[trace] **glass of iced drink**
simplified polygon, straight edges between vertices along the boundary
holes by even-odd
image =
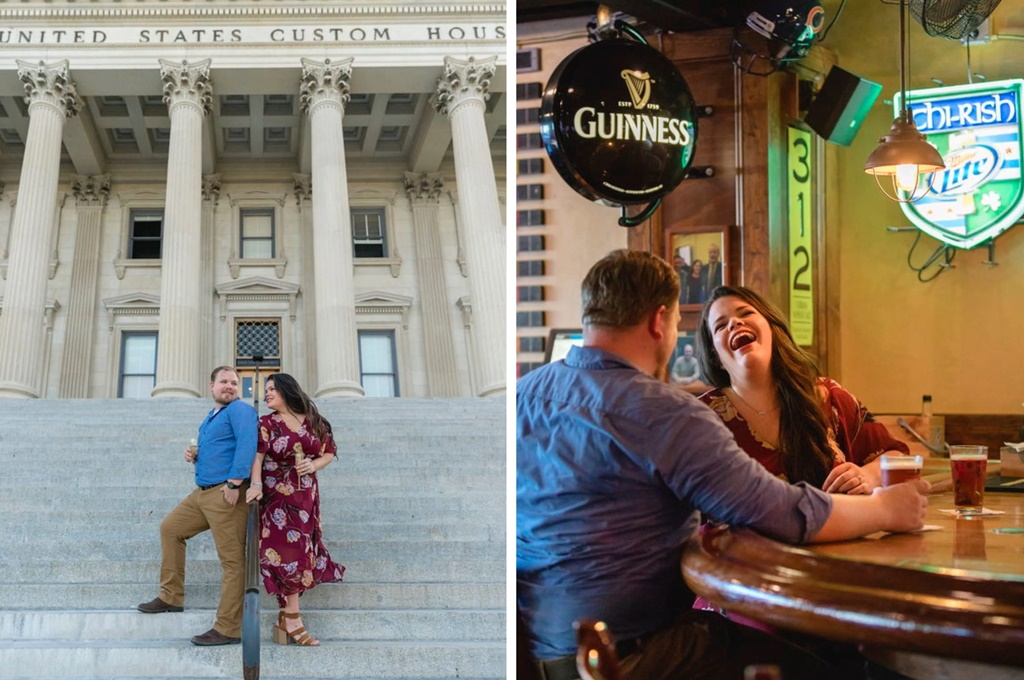
[[[986,477],[987,457],[987,447],[974,445],[958,445],[950,447],[950,458],[954,497],[954,504],[959,514],[968,515],[980,513],[983,507],[984,487]]]
[[[906,455],[883,455],[880,460],[881,480],[883,488],[896,484],[920,478],[924,459],[919,455],[912,456]]]

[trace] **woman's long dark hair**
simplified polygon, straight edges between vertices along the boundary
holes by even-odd
[[[269,376],[266,380],[274,382],[277,393],[285,402],[289,410],[294,413],[306,416],[306,420],[311,431],[322,443],[332,432],[332,428],[329,422],[321,415],[313,402],[301,388],[295,378],[288,374],[282,373],[277,373]]]
[[[828,441],[828,426],[821,397],[817,389],[820,373],[814,359],[800,348],[794,340],[784,317],[776,307],[752,290],[742,287],[719,286],[713,290],[702,310],[697,336],[696,351],[702,375],[710,384],[719,389],[731,386],[731,380],[715,350],[713,338],[708,324],[711,304],[724,297],[737,297],[759,312],[768,322],[772,335],[771,377],[776,387],[780,411],[779,452],[789,482],[806,481],[820,488],[833,465],[833,456]]]

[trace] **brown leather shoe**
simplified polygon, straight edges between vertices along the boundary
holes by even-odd
[[[150,614],[170,612],[183,612],[183,606],[176,606],[168,604],[158,597],[152,600],[152,601],[140,604],[136,608],[141,612]]]
[[[237,644],[241,643],[241,638],[227,637],[215,629],[211,628],[208,632],[190,638],[192,643],[199,646],[211,646]]]

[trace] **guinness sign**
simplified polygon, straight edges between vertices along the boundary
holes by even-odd
[[[678,70],[664,55],[648,45],[624,39],[611,39],[597,42],[577,50],[557,66],[546,87],[541,106],[541,133],[552,162],[564,180],[585,198],[612,205],[626,205],[652,202],[675,188],[684,177],[692,159],[696,138],[694,101],[687,84]]]

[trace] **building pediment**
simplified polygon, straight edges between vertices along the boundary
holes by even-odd
[[[158,295],[148,293],[134,292],[118,296],[103,299],[103,304],[108,310],[127,309],[155,309],[159,310],[160,304],[160,299]]]
[[[299,294],[300,286],[296,284],[263,277],[251,277],[223,283],[216,285],[216,291],[219,296],[262,295],[278,295],[291,296]]]
[[[355,295],[355,300],[356,307],[386,307],[390,308],[401,307],[407,308],[411,306],[414,298],[383,291],[374,291]]]
[[[158,316],[160,312],[160,299],[158,295],[140,292],[134,292],[103,299],[102,301],[107,310],[108,320],[108,328],[113,331],[116,317],[123,316]]]

